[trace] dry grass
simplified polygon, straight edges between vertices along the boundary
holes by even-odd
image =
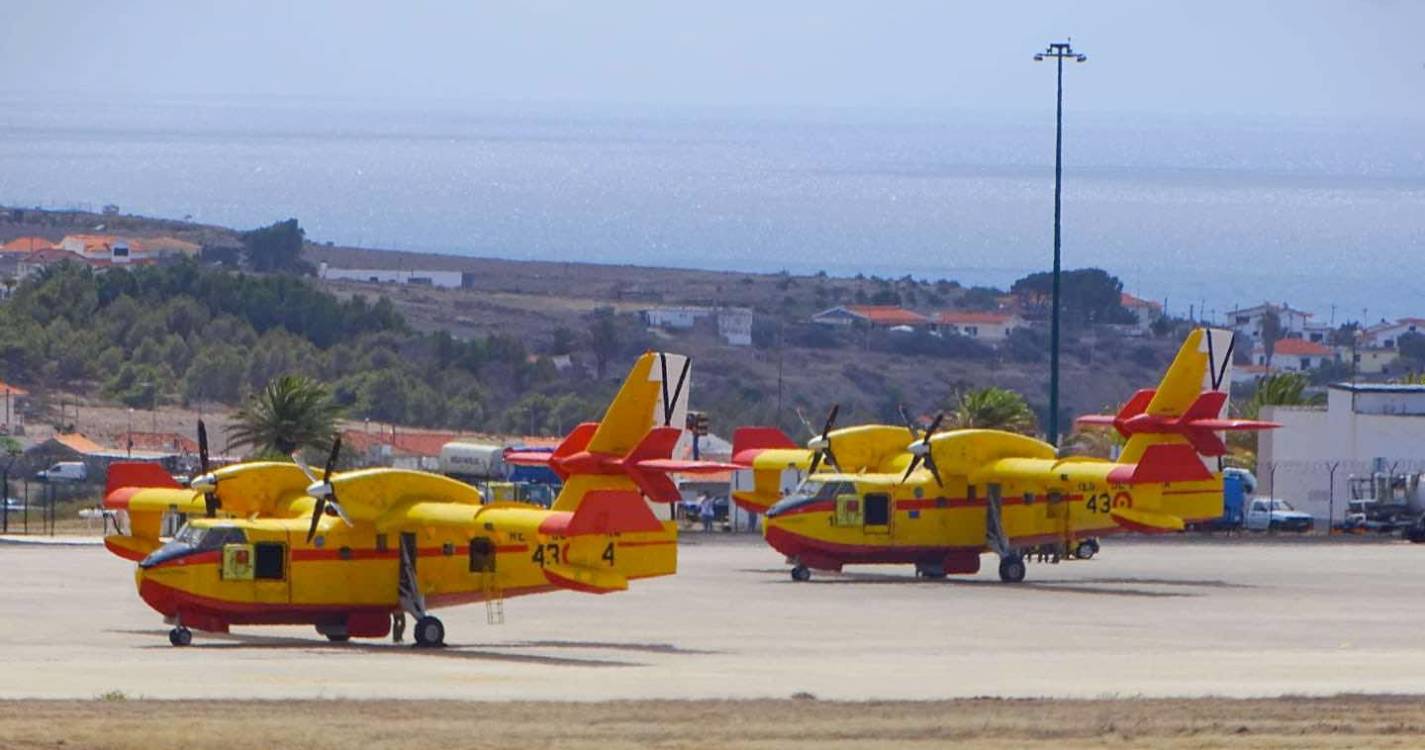
[[[670,747],[675,748],[926,748],[946,746],[988,748],[1055,748],[1105,746],[1121,748],[1418,748],[1425,740],[1425,696],[1344,696],[1325,698],[1139,700],[998,700],[844,703],[808,699],[753,701],[652,701],[589,703],[488,703],[384,701],[176,702],[138,700],[109,692],[91,701],[0,701],[0,748],[76,747],[109,750],[184,748],[272,747],[422,749],[433,747],[586,748]]]

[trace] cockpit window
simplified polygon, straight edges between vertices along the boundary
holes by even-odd
[[[797,490],[769,508],[767,512],[768,517],[772,517],[796,508],[818,502],[832,501],[839,495],[856,493],[854,483],[841,481],[818,481],[806,480],[799,486]]]
[[[206,550],[217,549],[229,544],[243,544],[247,542],[243,529],[233,527],[197,527],[186,523],[173,538],[172,543],[182,544],[194,550]]]

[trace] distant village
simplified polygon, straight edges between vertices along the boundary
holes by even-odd
[[[1425,320],[1411,317],[1378,322],[1352,331],[1333,326],[1286,303],[1263,303],[1227,311],[1221,319],[1203,322],[1233,328],[1247,348],[1236,353],[1233,382],[1248,383],[1273,372],[1307,372],[1335,366],[1357,377],[1390,378],[1404,374],[1398,342],[1408,334],[1421,333]],[[21,236],[0,244],[0,299],[10,293],[19,282],[49,265],[76,261],[97,268],[141,266],[182,257],[236,265],[241,247],[209,246],[171,236],[129,237],[98,232],[66,235],[56,241],[40,236]],[[1001,344],[1017,329],[1044,326],[1044,320],[1023,310],[1023,300],[1015,295],[1001,295],[990,310],[943,309],[917,310],[895,305],[851,304],[834,306],[813,314],[808,322],[833,329],[856,328],[896,334],[927,333],[936,337],[962,336],[990,346]],[[754,311],[748,307],[660,305],[639,310],[646,326],[673,333],[707,329],[729,346],[753,346]],[[379,285],[406,285],[450,289],[472,288],[475,278],[469,271],[374,268],[338,268],[322,262],[316,276],[327,281]],[[1120,302],[1132,322],[1108,326],[1125,336],[1146,336],[1163,316],[1162,304],[1123,292]]]

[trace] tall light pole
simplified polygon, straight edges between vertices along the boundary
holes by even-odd
[[[1054,219],[1051,330],[1051,365],[1049,419],[1047,442],[1057,447],[1059,436],[1059,388],[1061,247],[1060,234],[1062,165],[1062,123],[1063,61],[1069,59],[1081,63],[1086,61],[1086,56],[1073,51],[1068,40],[1063,43],[1051,43],[1045,52],[1036,54],[1033,59],[1038,62],[1050,57],[1056,61],[1057,71]]]

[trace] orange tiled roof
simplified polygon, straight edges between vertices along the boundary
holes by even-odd
[[[1325,356],[1333,353],[1331,349],[1318,343],[1296,338],[1287,338],[1276,341],[1273,354],[1293,356]]]
[[[1140,298],[1125,292],[1121,294],[1121,305],[1124,307],[1146,307],[1154,309],[1161,309],[1160,303]]]
[[[46,238],[35,236],[29,236],[12,239],[0,247],[0,251],[25,253],[43,249],[47,249],[55,247],[54,243]]]
[[[104,451],[104,447],[98,444],[83,434],[77,433],[71,433],[67,434],[55,434],[54,440],[80,453],[88,454]]]
[[[951,325],[978,324],[1001,325],[1010,321],[1013,316],[1002,313],[975,311],[942,311],[934,318],[937,324]]]
[[[120,435],[119,444],[123,447],[127,448],[131,439],[133,449],[153,452],[167,452],[196,453],[198,449],[196,441],[178,433],[160,433],[136,431]]]
[[[898,325],[922,325],[929,321],[926,317],[912,311],[896,306],[851,305],[845,308],[877,325],[893,326]]]
[[[24,397],[29,395],[29,391],[21,387],[8,384],[3,381],[0,381],[0,395],[4,395],[7,390],[11,397]]]

